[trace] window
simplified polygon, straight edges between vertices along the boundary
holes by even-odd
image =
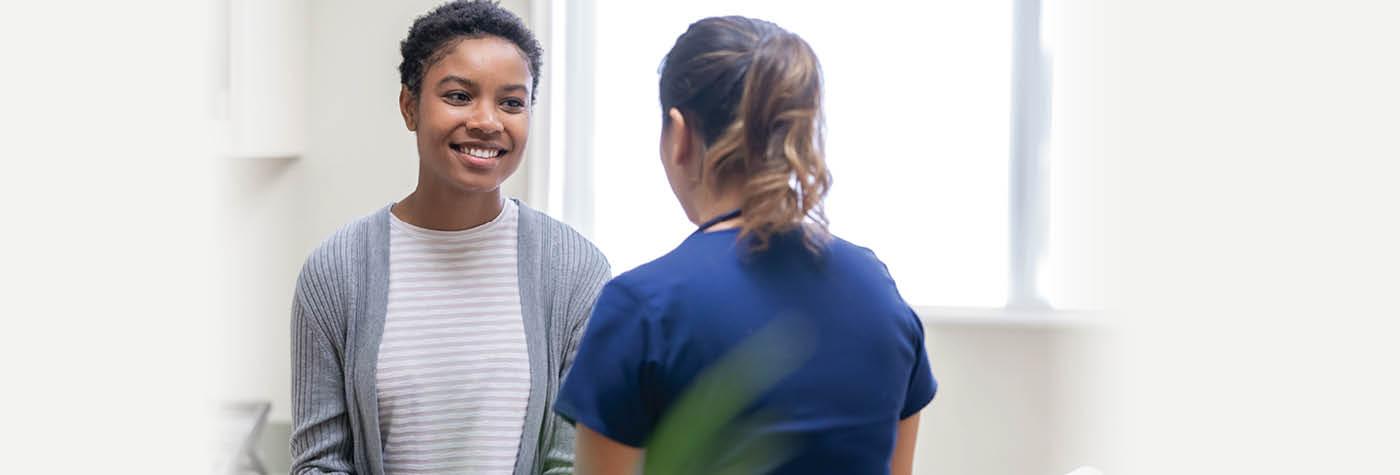
[[[555,61],[554,72],[566,69],[566,112],[552,123],[569,128],[566,146],[553,152],[556,163],[568,160],[567,177],[550,177],[565,194],[558,215],[590,235],[620,273],[667,252],[693,231],[667,185],[658,157],[661,111],[657,99],[658,68],[664,55],[691,22],[707,16],[737,14],[770,20],[808,40],[822,63],[826,89],[827,156],[835,181],[826,205],[834,234],[872,249],[889,267],[907,301],[916,306],[963,307],[1001,307],[1011,303],[1036,303],[1045,273],[1036,268],[1045,232],[1038,166],[1040,147],[1034,143],[1025,148],[1031,155],[1013,161],[1013,145],[1025,135],[1045,134],[1049,115],[1018,115],[1014,95],[1040,83],[1038,56],[1013,55],[1019,16],[1038,20],[1039,1],[934,0],[923,2],[863,2],[858,9],[846,4],[776,0],[714,0],[703,2],[666,2],[623,0],[596,3],[555,0],[551,6],[567,18],[567,34],[556,34],[551,46],[567,51],[568,61]],[[1031,23],[1029,40],[1039,53],[1038,23]],[[1029,89],[1031,104],[1048,88]]]

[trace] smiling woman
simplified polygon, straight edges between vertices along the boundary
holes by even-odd
[[[444,51],[424,74],[422,90],[412,90],[405,84],[400,95],[400,105],[407,129],[416,132],[420,164],[419,188],[394,210],[399,214],[412,212],[424,198],[418,193],[491,192],[516,170],[521,161],[529,130],[532,69],[521,49],[510,41],[495,35],[475,38],[464,38],[443,46]]]
[[[500,186],[519,166],[524,155],[541,62],[541,46],[519,18],[490,1],[454,1],[417,19],[402,44],[400,107],[406,128],[416,135],[418,184],[406,197],[342,228],[310,254],[298,280],[292,317],[293,367],[292,473],[552,473],[572,470],[573,428],[551,415],[551,396],[571,363],[588,311],[611,273],[601,253],[571,228],[501,194]]]

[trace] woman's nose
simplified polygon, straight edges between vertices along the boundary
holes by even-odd
[[[486,101],[479,101],[467,116],[466,125],[470,130],[474,130],[486,134],[495,134],[503,131],[503,126],[498,117],[496,108],[490,103]]]

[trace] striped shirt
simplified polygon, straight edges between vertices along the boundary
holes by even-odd
[[[439,231],[415,227],[391,215],[388,306],[378,359],[377,388],[386,473],[512,474],[520,444],[530,384],[530,371],[521,313],[517,261],[517,204],[505,199],[502,214],[488,223],[464,231]]]

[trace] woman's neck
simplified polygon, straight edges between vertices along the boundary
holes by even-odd
[[[695,215],[693,221],[697,226],[721,215],[740,208],[743,203],[743,195],[735,190],[730,192],[714,193],[704,197],[696,204]],[[713,231],[736,228],[742,224],[744,218],[741,216],[716,223],[705,231]]]
[[[503,206],[499,189],[488,192],[464,192],[456,190],[433,190],[420,186],[392,207],[391,212],[401,220],[412,225],[428,229],[449,231],[470,229],[492,221],[502,212]]]

